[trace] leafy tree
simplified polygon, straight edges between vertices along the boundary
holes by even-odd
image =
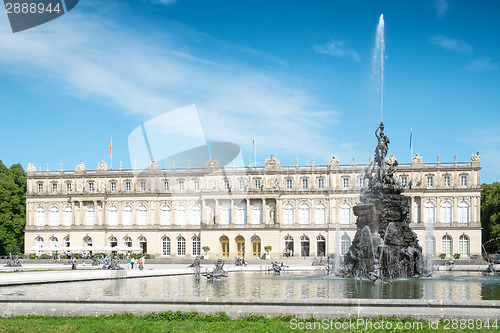
[[[500,240],[492,241],[493,240],[500,237],[500,182],[495,182],[491,184],[482,184],[481,203],[481,222],[483,230],[482,237],[483,244],[486,243],[485,247],[488,252],[500,252]]]
[[[26,203],[25,199],[26,187],[26,174],[20,164],[15,164],[8,168],[0,161],[0,253],[6,254],[19,252],[23,249],[24,239],[24,231],[26,220]]]

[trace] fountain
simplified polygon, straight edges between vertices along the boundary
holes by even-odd
[[[344,263],[339,275],[347,277],[365,277],[376,283],[382,282],[383,278],[397,278],[420,277],[430,272],[424,272],[422,250],[418,243],[417,237],[410,227],[410,213],[408,198],[402,195],[403,189],[394,177],[398,162],[392,154],[386,159],[388,149],[389,139],[384,133],[384,126],[382,122],[375,132],[378,142],[375,152],[375,160],[365,169],[365,176],[368,180],[368,186],[362,190],[360,197],[361,202],[353,208],[356,219],[357,231],[349,250],[344,257]]]

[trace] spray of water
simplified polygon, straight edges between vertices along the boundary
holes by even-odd
[[[381,14],[379,20],[378,27],[377,25],[376,40],[375,51],[373,59],[373,68],[378,82],[380,86],[380,94],[381,116],[381,121],[383,121],[383,98],[384,76],[384,71],[385,49],[384,26],[383,14]]]

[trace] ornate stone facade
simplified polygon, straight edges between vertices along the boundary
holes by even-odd
[[[107,170],[102,163],[97,171],[86,170],[82,162],[73,171],[38,171],[30,164],[27,182],[27,221],[25,233],[26,252],[33,252],[40,247],[48,248],[83,247],[90,244],[95,247],[132,245],[156,256],[190,256],[202,254],[201,247],[210,246],[210,257],[227,256],[260,256],[265,253],[264,246],[272,245],[271,258],[282,254],[287,251],[295,256],[316,256],[335,253],[339,238],[341,253],[347,252],[356,232],[353,207],[360,202],[360,191],[366,184],[365,165],[341,165],[335,155],[327,166],[281,166],[277,158],[271,155],[264,167],[221,168],[217,160],[210,160],[204,169],[159,169],[154,162],[148,170]],[[481,252],[480,197],[480,174],[479,155],[474,153],[470,162],[456,163],[423,163],[422,157],[416,155],[410,164],[399,164],[394,176],[404,188],[404,194],[410,201],[410,225],[417,235],[424,252],[425,219],[434,222],[434,254],[446,253],[450,255],[460,253],[464,256],[479,256]]]

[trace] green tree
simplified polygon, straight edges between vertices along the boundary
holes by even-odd
[[[15,164],[8,168],[0,161],[0,253],[6,254],[19,252],[23,249],[24,241],[24,231],[26,220],[26,203],[25,199],[26,187],[26,174],[20,164]]]
[[[489,241],[491,241],[486,246],[486,249],[489,253],[494,252],[498,252],[500,249],[500,241],[492,241],[491,240],[500,237],[500,182],[495,182],[491,184],[481,184],[482,191],[481,196],[481,222],[483,230],[482,237],[483,244]]]

